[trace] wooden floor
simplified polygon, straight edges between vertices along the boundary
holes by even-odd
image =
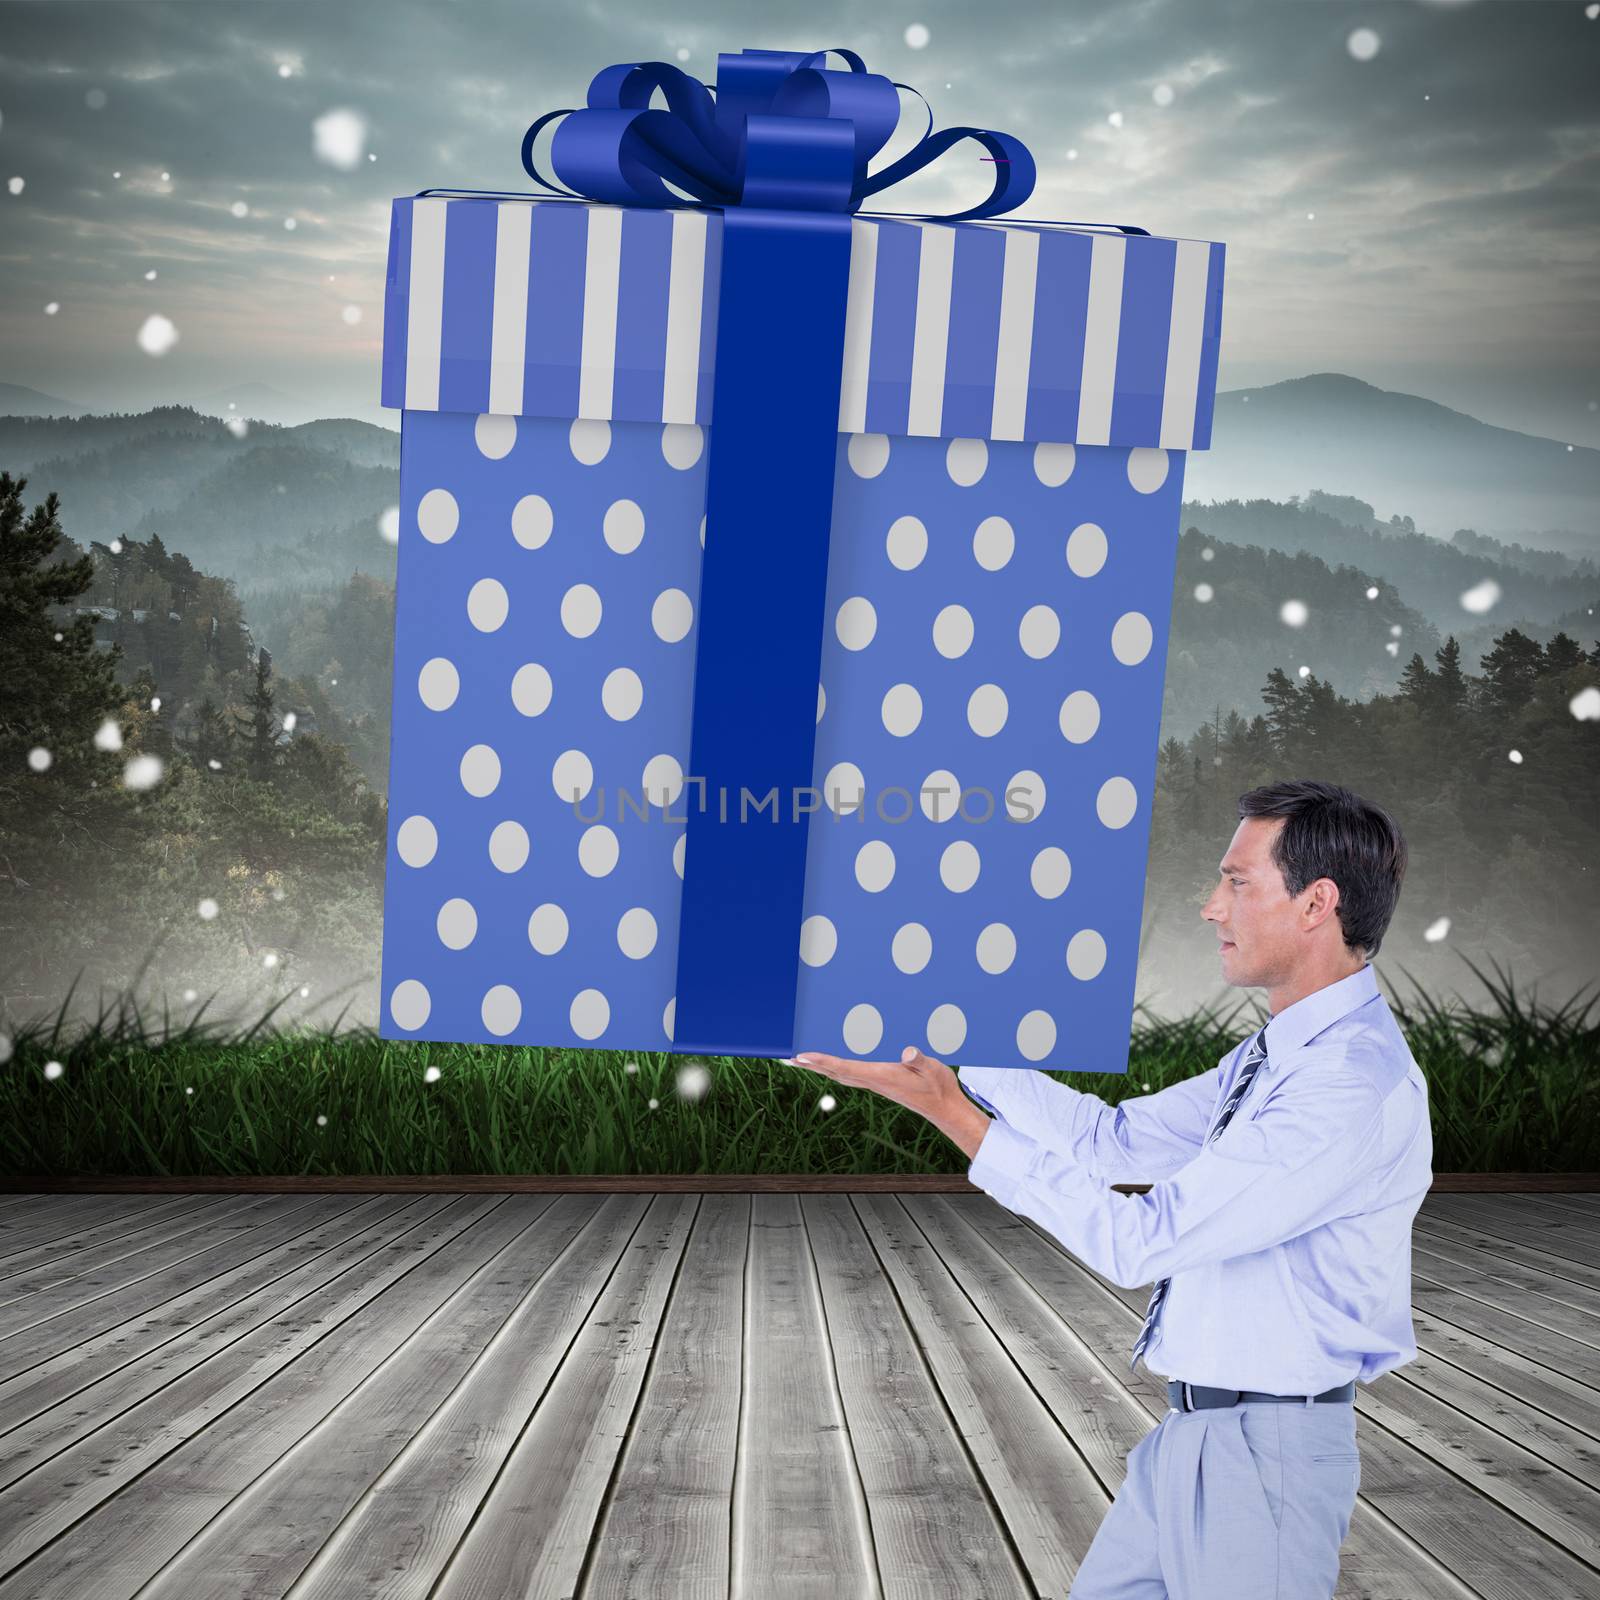
[[[0,1197],[0,1600],[236,1600],[240,1597],[555,1597],[1062,1600],[1136,1444],[1165,1410],[1165,1392],[1126,1362],[1149,1291],[1116,1289],[985,1194],[20,1194]],[[1357,1392],[1362,1489],[1343,1554],[1340,1597],[1574,1600],[1600,1590],[1600,1194],[1432,1194],[1413,1231],[1418,1359]]]

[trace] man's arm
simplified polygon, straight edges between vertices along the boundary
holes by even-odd
[[[1113,1106],[1097,1096],[1065,1085],[1042,1071],[961,1066],[957,1071],[958,1082],[969,1095],[1009,1126],[1028,1135],[1037,1144],[1107,1180],[1154,1179],[1182,1168],[1198,1154],[1213,1116],[1221,1086],[1220,1066],[1151,1094],[1130,1097]]]
[[[1378,1141],[1383,1095],[1370,1072],[1344,1052],[1303,1061],[1267,1098],[1256,1116],[1234,1121],[1169,1180],[1154,1183],[1147,1193],[1125,1195],[1003,1121],[992,1121],[969,1168],[967,1178],[1010,1210],[1033,1219],[1073,1254],[1121,1287],[1136,1287],[1184,1268],[1256,1253],[1343,1213],[1370,1166]]]

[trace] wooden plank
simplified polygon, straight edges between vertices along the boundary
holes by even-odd
[[[1375,1385],[1357,1385],[1356,1412],[1369,1426],[1360,1432],[1361,1498],[1380,1508],[1419,1545],[1431,1550],[1460,1581],[1491,1600],[1569,1600],[1594,1588],[1594,1569],[1527,1524],[1481,1490],[1451,1475],[1435,1457],[1383,1424],[1380,1408],[1388,1403]],[[1141,1318],[1149,1286],[1126,1290],[1084,1267],[1124,1304],[1131,1318]],[[1022,1221],[1070,1261],[1074,1260],[1037,1225],[1025,1217]]]
[[[1501,1434],[1418,1384],[1404,1381],[1358,1387],[1358,1403],[1364,1413],[1461,1481],[1509,1511],[1592,1570],[1585,1585],[1600,1593],[1600,1492],[1562,1471],[1553,1471],[1549,1462],[1534,1450]]]
[[[274,1196],[251,1198],[243,1195],[222,1200],[201,1226],[173,1219],[158,1227],[160,1234],[132,1257],[87,1273],[56,1271],[51,1265],[9,1281],[6,1301],[0,1304],[0,1340],[9,1339],[120,1289],[178,1265],[201,1250],[229,1246],[258,1225],[328,1204],[326,1197],[289,1198]]]
[[[153,1197],[145,1195],[44,1195],[21,1215],[11,1214],[0,1220],[0,1250],[7,1254],[32,1248],[68,1237],[76,1230],[104,1222],[137,1218],[152,1202]]]
[[[7,1600],[104,1600],[128,1595],[233,1497],[239,1455],[265,1433],[271,1450],[250,1475],[260,1471],[338,1405],[527,1223],[527,1202],[488,1196],[460,1198],[334,1284],[309,1298],[288,1330],[271,1324],[231,1346],[224,1359],[209,1361],[0,1493],[0,1596]],[[165,1459],[191,1445],[170,1467]]]
[[[1419,1329],[1417,1357],[1394,1371],[1397,1379],[1414,1385],[1538,1456],[1543,1462],[1600,1491],[1600,1454],[1595,1435],[1577,1419],[1586,1419],[1592,1427],[1597,1409],[1593,1391],[1577,1390],[1584,1398],[1573,1414],[1552,1413],[1522,1395],[1501,1388],[1472,1367],[1460,1367],[1435,1351]],[[1551,1389],[1544,1393],[1545,1400],[1559,1397],[1560,1391]],[[1416,1320],[1432,1322],[1424,1313],[1413,1313]]]
[[[1566,1206],[1555,1204],[1545,1197],[1527,1194],[1504,1195],[1502,1202],[1513,1216],[1545,1219],[1554,1230],[1586,1242],[1600,1250],[1600,1219],[1590,1219]]]
[[[1573,1210],[1592,1220],[1600,1220],[1600,1194],[1592,1193],[1569,1193],[1553,1192],[1543,1196],[1550,1204]]]
[[[490,1437],[517,1435],[518,1420],[493,1412],[493,1391],[505,1379],[538,1389],[569,1347],[572,1335],[632,1239],[637,1241],[640,1201],[549,1196],[518,1199],[529,1219],[522,1232],[405,1343],[344,1405],[313,1424],[262,1473],[253,1441],[242,1469],[226,1461],[224,1486],[240,1485],[240,1494],[140,1590],[141,1600],[262,1600],[289,1592],[312,1595],[326,1580],[306,1571],[313,1557],[344,1572],[361,1563],[368,1533],[375,1539],[373,1593],[422,1594],[421,1573],[411,1566],[411,1534],[406,1535],[406,1561],[397,1571],[394,1528],[411,1525],[407,1506],[419,1504],[419,1529],[440,1517],[454,1523],[473,1514],[478,1498],[467,1481],[483,1461],[492,1473]],[[477,1429],[445,1437],[470,1408],[477,1410]],[[426,1492],[415,1502],[405,1484],[413,1475],[426,1481]],[[143,1571],[154,1551],[138,1555]]]
[[[1492,1264],[1496,1259],[1513,1262],[1554,1280],[1564,1280],[1600,1292],[1600,1267],[1561,1256],[1515,1240],[1498,1237],[1476,1227],[1461,1225],[1436,1217],[1425,1220],[1419,1215],[1413,1224],[1413,1240],[1433,1241],[1446,1240],[1472,1249],[1483,1260]]]
[[[400,1452],[438,1400],[466,1377],[477,1355],[526,1288],[525,1268],[561,1254],[597,1211],[595,1203],[575,1197],[564,1203],[519,1195],[495,1204],[497,1197],[454,1197],[450,1204],[462,1222],[427,1245],[427,1254],[350,1320],[311,1346],[214,1425],[202,1430],[111,1500],[83,1527],[100,1530],[113,1554],[97,1563],[92,1541],[73,1530],[29,1568],[51,1578],[51,1596],[123,1600],[177,1562],[241,1494],[270,1474],[259,1498],[224,1524],[226,1538],[207,1546],[234,1567],[247,1586],[221,1594],[283,1595],[275,1574],[299,1569],[339,1518],[339,1506],[318,1506],[307,1485],[361,1497],[380,1470],[379,1457]],[[255,1522],[279,1496],[312,1518],[307,1531]],[[262,1569],[253,1576],[253,1552],[260,1549]],[[394,1427],[395,1437],[383,1440],[382,1420]]]
[[[1588,1347],[1477,1298],[1414,1276],[1412,1299],[1414,1308],[1424,1309],[1439,1320],[1479,1336],[1593,1389],[1600,1390],[1600,1377],[1593,1369],[1593,1351]]]
[[[346,1405],[310,1427],[141,1589],[141,1600],[232,1600],[236,1596],[340,1594],[411,1595],[423,1594],[454,1548],[527,1422],[589,1323],[595,1343],[614,1349],[619,1318],[594,1319],[597,1309],[621,1310],[617,1273],[652,1274],[669,1283],[672,1266],[633,1254],[658,1255],[645,1209],[635,1196],[603,1199],[541,1197],[516,1202],[540,1213],[454,1300],[420,1328]],[[590,1432],[595,1453],[611,1455],[624,1408],[607,1408],[608,1420]],[[711,1553],[720,1527],[725,1569],[726,1508],[705,1524]],[[404,1529],[405,1562],[396,1563],[397,1529]],[[725,1396],[737,1405],[737,1366]],[[552,1457],[546,1468],[564,1479],[564,1465]],[[560,1485],[575,1505],[583,1487]]]
[[[999,1301],[998,1322],[972,1314],[975,1303],[899,1197],[871,1197],[856,1201],[870,1242],[921,1346],[928,1372],[964,1443],[983,1485],[972,1507],[996,1519],[1032,1585],[1044,1594],[1065,1595],[1105,1513],[1106,1486],[1067,1428],[1042,1403],[1011,1353],[1007,1321],[1025,1323],[1034,1338],[1049,1338],[1042,1325],[1055,1320],[1024,1303],[1029,1292],[1010,1265],[992,1251],[979,1252],[981,1282],[970,1286],[979,1307]],[[1103,1465],[1116,1443],[1134,1433],[1137,1408],[1123,1397],[1119,1428],[1108,1436],[1104,1426],[1096,1450]],[[922,1593],[967,1593],[972,1579],[917,1586]],[[1003,1593],[1027,1594],[1028,1586],[1002,1567]],[[1085,1403],[1118,1406],[1104,1387],[1081,1396]],[[938,1230],[948,1243],[957,1219],[946,1218]],[[1080,1409],[1080,1434],[1093,1431]],[[917,1204],[933,1211],[937,1201],[919,1197]]]
[[[1465,1196],[1434,1196],[1429,1194],[1418,1215],[1436,1214],[1459,1225],[1476,1227],[1493,1236],[1524,1244],[1586,1264],[1595,1260],[1596,1252],[1580,1239],[1576,1241],[1563,1228],[1546,1218],[1514,1213],[1504,1202],[1506,1197]]]
[[[1495,1252],[1444,1237],[1420,1233],[1413,1236],[1413,1264],[1422,1263],[1427,1273],[1438,1281],[1458,1282],[1462,1269],[1495,1285],[1502,1302],[1515,1311],[1524,1303],[1544,1313],[1560,1308],[1562,1317],[1575,1312],[1578,1328],[1592,1330],[1600,1313],[1600,1290],[1573,1279],[1558,1276],[1515,1260],[1509,1243]]]
[[[164,1221],[177,1216],[192,1216],[213,1210],[221,1201],[217,1196],[175,1195],[166,1198],[149,1197],[136,1217],[118,1216],[109,1220],[74,1228],[53,1242],[8,1250],[0,1243],[0,1294],[8,1291],[8,1280],[35,1267],[65,1261],[111,1238],[139,1240]]]
[[[193,1242],[224,1220],[235,1200],[197,1198],[193,1207],[153,1219],[147,1225],[133,1219],[118,1219],[119,1232],[75,1249],[68,1248],[69,1242],[83,1236],[76,1234],[19,1254],[19,1259],[32,1262],[0,1282],[0,1317],[11,1307],[18,1313],[47,1306],[52,1300],[47,1292],[76,1282],[94,1272],[98,1286],[117,1282],[118,1275],[108,1271],[120,1262],[129,1264],[121,1277],[124,1282],[138,1267],[147,1266],[153,1252],[182,1238]],[[20,1301],[31,1301],[29,1308],[20,1307]]]
[[[625,1213],[607,1201],[617,1225],[593,1250],[571,1251],[574,1286],[556,1285],[518,1308],[516,1330],[497,1340],[474,1370],[471,1384],[457,1390],[296,1584],[296,1595],[459,1595],[575,1595],[614,1468],[648,1372],[663,1310],[699,1205],[693,1198],[663,1196],[646,1203],[641,1217],[635,1196]],[[405,1570],[395,1571],[393,1532],[396,1518],[408,1531]],[[439,1494],[438,1462],[451,1463],[448,1494]]]
[[[746,1197],[720,1194],[703,1197],[656,1341],[652,1367],[630,1422],[613,1481],[591,1538],[581,1592],[586,1595],[726,1596],[734,1592],[732,1511],[743,1417],[746,1269],[752,1235],[753,1207]],[[841,1449],[849,1436],[836,1433]]]
[[[136,1277],[122,1264],[104,1270],[113,1287],[101,1288],[94,1273],[72,1284],[53,1288],[38,1296],[40,1302],[54,1301],[58,1308],[25,1322],[31,1300],[0,1308],[0,1321],[12,1310],[15,1324],[0,1341],[0,1379],[12,1377],[178,1295],[211,1277],[227,1271],[351,1206],[350,1196],[306,1196],[303,1201],[268,1200],[243,1203],[244,1211],[224,1219],[201,1237],[210,1242],[195,1246],[180,1238],[151,1252],[158,1265]],[[256,1213],[256,1206],[273,1208]]]
[[[1517,1316],[1530,1324],[1564,1336],[1582,1349],[1576,1360],[1600,1377],[1600,1331],[1593,1316],[1558,1299],[1508,1283],[1502,1277],[1414,1244],[1412,1251],[1413,1278],[1461,1293]],[[1503,1272],[1517,1270],[1508,1266]]]
[[[0,1488],[222,1350],[245,1333],[291,1313],[297,1302],[394,1238],[401,1236],[451,1202],[446,1196],[378,1197],[336,1216],[279,1249],[196,1288],[141,1319],[124,1323],[0,1386],[0,1428],[6,1436]]]
[[[982,1594],[992,1600],[1032,1600],[1034,1591],[995,1512],[962,1432],[953,1423],[940,1389],[855,1207],[847,1195],[811,1195],[801,1204],[818,1276],[838,1387],[838,1407],[866,1502],[884,1600],[923,1600],[930,1595]],[[881,1202],[890,1217],[901,1199]]]

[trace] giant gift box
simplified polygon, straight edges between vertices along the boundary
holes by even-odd
[[[722,54],[715,92],[662,62],[608,68],[593,80],[586,109],[541,117],[523,139],[523,163],[551,197],[430,190],[393,201],[383,343],[383,404],[402,409],[396,632],[380,1027],[383,1037],[770,1056],[806,1049],[894,1059],[909,1042],[950,1063],[1126,1071],[1185,457],[1210,441],[1225,247],[1116,225],[993,220],[1031,192],[1035,168],[1020,141],[989,129],[945,129],[871,177],[866,165],[896,127],[899,95],[853,55]],[[989,199],[951,217],[861,212],[861,201],[966,137],[984,146]],[[549,159],[567,187],[547,181],[530,155],[538,128],[560,116]]]

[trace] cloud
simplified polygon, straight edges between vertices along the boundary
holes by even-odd
[[[662,12],[637,0],[592,0],[576,6],[481,0],[469,7],[387,0],[296,7],[86,2],[67,7],[11,6],[0,74],[0,151],[6,171],[26,177],[0,235],[0,334],[11,357],[2,378],[54,391],[98,392],[151,381],[125,333],[130,319],[162,310],[186,329],[162,376],[204,387],[239,377],[376,394],[373,362],[391,197],[437,186],[534,191],[517,158],[523,129],[546,110],[582,104],[592,74],[614,61],[664,59],[714,83],[716,48],[808,49],[837,41],[928,98],[939,125],[1000,126],[1027,141],[1042,165],[1025,217],[1136,223],[1155,232],[1228,243],[1227,360],[1281,377],[1381,347],[1387,388],[1447,365],[1462,326],[1495,327],[1509,392],[1583,380],[1596,359],[1600,318],[1571,316],[1600,216],[1600,132],[1586,22],[1579,6],[1279,4],[1269,0],[1099,0],[1066,8],[1051,0],[1017,0],[977,10],[946,0],[918,7],[927,47],[906,46],[903,21],[863,28],[860,9],[834,0],[750,10],[724,2]],[[867,209],[949,211],[971,204],[989,185],[976,144],[962,141],[930,168],[870,201]],[[341,172],[316,159],[313,123],[339,106],[359,112],[375,159]],[[1353,60],[1345,41],[1356,26],[1374,27],[1382,45],[1371,61]],[[921,131],[926,115],[910,95],[896,153]],[[327,313],[354,301],[367,313],[354,330]],[[149,265],[162,269],[157,285],[131,287]]]

